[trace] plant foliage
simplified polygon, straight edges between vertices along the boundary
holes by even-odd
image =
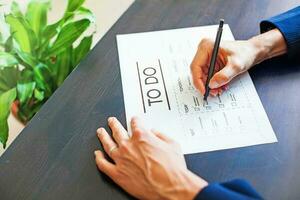
[[[25,13],[23,13],[16,2],[12,3],[10,12],[4,16],[4,20],[11,34],[6,38],[0,32],[0,141],[5,148],[8,137],[8,127],[7,120],[10,113],[12,104],[15,103],[18,107],[17,117],[24,123],[27,123],[36,113],[47,100],[85,56],[89,52],[92,42],[92,35],[81,37],[94,21],[94,17],[92,13],[89,9],[83,7],[84,0],[69,0],[63,17],[53,24],[47,24],[47,14],[50,9],[50,0],[31,0],[28,5]],[[77,41],[78,45],[75,45]]]

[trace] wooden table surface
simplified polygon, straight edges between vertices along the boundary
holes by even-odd
[[[259,32],[259,21],[298,5],[300,0],[234,0],[228,1],[210,0],[137,0],[90,53],[38,113],[0,159],[0,198],[12,200],[17,199],[73,199],[126,199],[131,198],[116,186],[106,177],[97,171],[94,161],[93,150],[101,148],[95,134],[95,130],[100,126],[106,126],[106,117],[111,116],[117,116],[125,125],[125,114],[119,68],[116,39],[116,34],[216,24],[219,18],[224,18],[231,28],[236,39],[246,39]],[[250,73],[254,81],[256,88],[278,138],[278,143],[236,149],[189,155],[185,157],[190,169],[204,178],[211,182],[229,180],[235,178],[244,178],[249,180],[258,191],[267,199],[300,199],[300,193],[300,114],[300,97],[299,93],[300,79],[300,65],[283,58],[279,58],[261,64],[253,69]]]

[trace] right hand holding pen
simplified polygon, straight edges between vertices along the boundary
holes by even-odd
[[[258,50],[256,46],[248,40],[249,41],[235,41],[221,42],[216,63],[214,75],[209,83],[210,90],[211,88],[210,94],[214,96],[226,89],[227,85],[233,78],[242,73],[246,71],[252,66],[256,63]],[[204,38],[200,43],[196,54],[192,62],[191,67],[191,71],[194,85],[198,91],[199,90],[201,94],[205,94],[205,83],[208,75],[208,71],[209,67],[214,44],[212,40]]]

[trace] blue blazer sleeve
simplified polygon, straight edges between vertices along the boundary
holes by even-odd
[[[195,200],[255,200],[262,199],[262,197],[245,181],[240,179],[236,179],[231,181],[223,183],[219,183],[211,184],[204,188],[195,198]]]
[[[275,28],[279,29],[285,39],[286,43],[287,43],[288,53],[289,57],[293,57],[296,55],[300,56],[300,6],[286,12],[271,18],[267,20],[262,21],[260,24],[261,31],[262,33]]]

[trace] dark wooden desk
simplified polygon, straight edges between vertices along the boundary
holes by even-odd
[[[299,0],[233,0],[229,1],[211,0],[137,0],[105,36],[88,56],[49,100],[0,159],[0,198],[12,200],[17,199],[73,199],[126,199],[130,197],[119,189],[108,179],[97,171],[94,161],[93,151],[101,147],[95,135],[95,131],[97,127],[106,125],[106,117],[111,116],[117,116],[125,125],[125,117],[116,43],[115,36],[119,33],[127,33],[213,24],[217,23],[219,18],[224,18],[231,27],[236,39],[245,39],[259,32],[259,21],[286,10],[299,4]],[[228,180],[238,177],[248,179],[261,194],[268,199],[300,199],[300,193],[300,113],[300,97],[299,93],[300,79],[300,66],[281,58],[262,64],[251,71],[256,87],[279,141],[278,143],[237,149],[190,155],[186,157],[189,168],[211,182]]]

